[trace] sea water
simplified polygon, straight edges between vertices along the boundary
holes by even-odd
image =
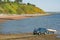
[[[16,33],[14,34],[18,33],[22,33],[33,32],[34,28],[39,28],[39,27],[43,28],[47,28],[57,30],[56,34],[57,33],[60,34],[60,13],[55,13],[55,14],[47,16],[41,16],[28,18],[17,20],[11,20],[1,23],[0,24],[0,33],[5,33],[3,34],[12,33]]]

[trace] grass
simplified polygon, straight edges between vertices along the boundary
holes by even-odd
[[[15,2],[13,3],[0,3],[0,13],[7,14],[31,14],[40,13],[44,14],[45,12],[41,9],[37,7],[32,5],[22,4],[20,4]]]

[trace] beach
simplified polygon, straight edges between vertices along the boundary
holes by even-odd
[[[34,35],[31,33],[23,33],[21,34],[3,34],[5,35],[1,34],[0,36],[0,40],[58,40],[56,39],[60,40],[58,38],[57,39],[55,34],[45,35]]]
[[[0,22],[3,22],[7,20],[15,20],[28,18],[40,16],[46,16],[51,14],[28,14],[16,15],[17,14],[10,15],[4,14],[0,14]]]

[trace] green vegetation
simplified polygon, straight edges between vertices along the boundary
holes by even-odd
[[[20,2],[20,4],[16,2],[6,2],[8,3],[4,2],[6,3],[0,3],[0,15],[1,13],[4,14],[32,14],[39,13],[44,14],[45,12],[41,9],[40,9],[34,5],[32,4],[26,3],[28,4],[21,4]]]

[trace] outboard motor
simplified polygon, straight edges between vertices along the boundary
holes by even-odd
[[[37,33],[39,36],[39,33],[38,33],[36,28],[35,28],[33,32],[33,35],[37,35]]]

